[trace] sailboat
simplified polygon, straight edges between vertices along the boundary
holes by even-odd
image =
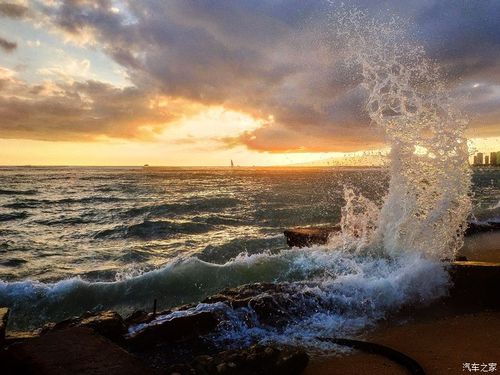
[[[232,158],[231,161],[231,168],[234,168],[234,164]]]

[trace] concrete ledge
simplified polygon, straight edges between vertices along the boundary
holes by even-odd
[[[314,245],[322,245],[326,244],[331,233],[339,232],[341,228],[339,224],[338,225],[307,227],[298,227],[285,230],[284,233],[288,247],[308,247]],[[486,233],[500,232],[500,223],[492,222],[476,223],[471,221],[468,225],[465,235],[469,237],[477,234]]]
[[[460,261],[456,261],[449,264],[449,269],[451,280],[453,284],[450,290],[450,294],[449,298],[453,301],[454,305],[459,305],[462,307],[469,307],[472,305],[486,309],[496,309],[500,308],[500,263],[488,262]]]

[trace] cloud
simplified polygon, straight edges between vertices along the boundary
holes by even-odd
[[[91,141],[111,137],[115,138],[151,140],[161,133],[167,124],[190,112],[189,104],[179,100],[162,97],[150,92],[146,92],[134,87],[116,88],[111,85],[95,81],[47,83],[36,85],[30,85],[16,78],[15,72],[5,69],[0,69],[0,116],[2,120],[0,131],[0,138],[25,138],[43,140],[70,140]]]
[[[21,4],[4,2],[0,3],[0,16],[3,16],[11,18],[24,18],[28,13],[28,8],[25,6]]]
[[[0,37],[0,48],[4,50],[4,51],[8,53],[13,51],[17,48],[17,44],[16,42],[12,42]]]
[[[89,87],[101,88],[108,101],[121,103],[124,97],[134,96],[129,105],[137,110],[130,111],[127,118],[119,105],[113,123],[113,106],[100,110],[97,104],[82,112],[74,112],[74,119],[61,115],[66,123],[72,123],[68,130],[63,126],[45,125],[50,123],[40,121],[36,126],[32,112],[26,112],[31,119],[22,127],[18,119],[18,133],[30,138],[30,131],[56,139],[89,134],[92,138],[97,130],[108,136],[142,137],[141,121],[151,121],[156,132],[172,119],[166,115],[161,121],[145,109],[147,106],[141,99],[158,95],[201,106],[222,106],[230,110],[244,113],[268,125],[246,132],[242,135],[221,138],[229,146],[243,145],[259,151],[292,152],[351,151],[379,147],[384,140],[382,134],[372,127],[363,109],[365,94],[360,86],[359,74],[340,63],[341,46],[332,47],[329,31],[328,9],[324,0],[274,2],[270,0],[185,2],[184,0],[109,1],[69,0],[49,5],[37,2],[38,17],[62,34],[64,38],[77,44],[99,49],[123,67],[134,86],[126,92],[86,81],[60,87],[64,101],[60,97],[45,98],[55,107],[50,121],[59,123],[56,114],[74,105],[77,110],[80,98],[99,95]],[[493,90],[491,96],[469,99],[467,106],[473,117],[472,129],[490,133],[495,123],[500,95],[493,87],[500,85],[500,22],[496,16],[500,11],[498,1],[475,1],[429,0],[424,2],[388,0],[381,2],[359,0],[355,2],[361,8],[368,8],[377,17],[388,9],[410,19],[408,32],[428,49],[430,56],[444,66],[449,78],[450,95],[464,92],[474,94],[469,83],[482,82]],[[106,116],[90,119],[96,112],[104,112]],[[9,133],[15,133],[16,123],[13,121]],[[31,100],[21,103],[31,109]],[[76,113],[83,118],[79,123]],[[183,105],[175,111],[182,112]]]

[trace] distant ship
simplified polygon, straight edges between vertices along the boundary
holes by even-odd
[[[231,161],[231,168],[234,168],[234,164],[232,158]]]

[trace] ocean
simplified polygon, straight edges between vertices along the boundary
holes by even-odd
[[[181,168],[1,167],[0,172],[0,306],[12,307],[11,327],[15,329],[35,328],[45,323],[90,311],[114,309],[125,315],[137,309],[151,310],[154,298],[158,300],[159,309],[197,301],[224,288],[255,282],[321,283],[320,292],[327,301],[348,304],[344,313],[323,311],[299,330],[302,337],[319,333],[326,329],[355,329],[379,318],[393,306],[398,306],[415,292],[441,295],[443,290],[436,292],[436,285],[430,285],[427,291],[416,281],[434,265],[413,255],[395,260],[341,252],[335,244],[307,249],[288,249],[282,231],[295,226],[334,224],[341,219],[341,208],[345,205],[344,188],[350,187],[380,206],[388,189],[389,175],[386,169],[280,168]],[[500,218],[500,169],[473,169],[473,212],[476,220]],[[445,284],[446,275],[438,273],[439,285]],[[367,309],[365,302],[369,300],[374,305]],[[408,283],[416,289],[409,292]]]

